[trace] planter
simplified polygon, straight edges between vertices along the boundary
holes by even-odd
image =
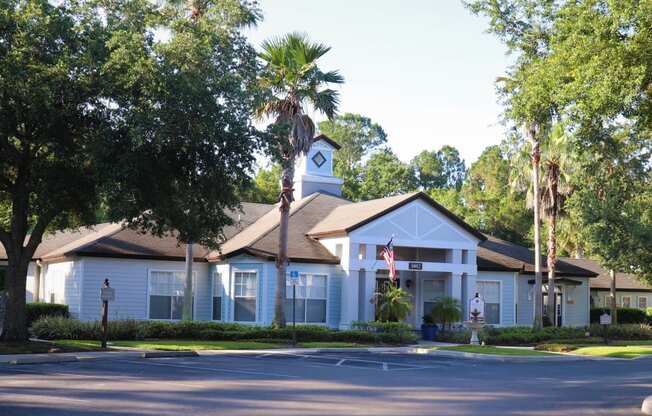
[[[438,331],[437,325],[433,324],[422,324],[421,328],[422,338],[423,340],[428,341],[433,341],[435,338],[437,334],[437,329]]]

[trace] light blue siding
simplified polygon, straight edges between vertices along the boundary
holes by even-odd
[[[100,307],[99,290],[105,278],[110,278],[111,286],[115,289],[116,300],[109,305],[110,319],[148,319],[148,279],[150,270],[184,271],[184,261],[172,261],[121,259],[93,258],[88,257],[83,260],[83,272],[81,312],[80,318],[84,320],[98,320],[100,315]],[[208,267],[208,263],[194,263],[193,268],[197,276],[196,305],[195,313],[198,319],[205,314],[205,306],[206,286]]]
[[[332,150],[314,146],[309,152],[306,159],[307,167],[307,172],[310,174],[324,176],[332,176]],[[322,154],[326,160],[320,167],[316,165],[312,159],[319,151]]]
[[[500,326],[512,326],[515,324],[514,305],[514,296],[515,292],[514,281],[514,274],[510,272],[486,272],[482,271],[478,273],[476,281],[499,281],[501,286],[501,300],[500,313],[501,317]]]

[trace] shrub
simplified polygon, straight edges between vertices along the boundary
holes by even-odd
[[[124,320],[109,321],[109,340],[166,339],[236,340],[278,340],[290,342],[293,336],[292,327],[277,328],[224,323],[194,321],[190,322],[171,322]],[[392,344],[412,343],[416,341],[415,334],[405,329],[410,327],[403,324],[371,325],[380,330],[372,331],[361,330],[339,331],[316,325],[297,325],[296,336],[298,342],[333,341],[368,343],[378,342]],[[33,335],[42,339],[89,339],[96,340],[101,338],[101,326],[99,322],[87,322],[59,317],[43,317],[35,322],[32,328]]]
[[[411,332],[413,328],[408,324],[401,322],[389,322],[371,321],[365,322],[360,321],[356,322],[353,322],[351,326],[355,330],[360,330],[372,332],[391,333],[396,333]]]
[[[646,314],[650,320],[651,318],[652,320],[652,307],[647,307],[646,310]]]
[[[634,308],[617,308],[617,316],[618,324],[626,324],[647,323],[649,319],[646,311]],[[605,313],[610,314],[610,308],[591,308],[590,313],[590,323],[600,323],[600,316]]]
[[[646,324],[624,324],[622,325],[608,325],[606,328],[608,338],[614,340],[645,340],[652,339],[652,325]],[[590,327],[591,335],[603,337],[605,329],[602,325],[595,324]]]
[[[466,329],[455,331],[439,331],[436,337],[436,341],[445,342],[455,343],[466,344],[470,342],[471,335],[471,331]]]
[[[576,339],[585,338],[585,328],[563,327],[547,327],[537,331],[530,327],[509,327],[505,328],[485,327],[479,334],[480,340],[491,345],[531,345],[553,340]]]
[[[44,316],[54,317],[57,316],[68,318],[69,316],[69,312],[68,305],[51,303],[37,302],[32,303],[28,303],[25,305],[26,319],[27,326],[30,327],[34,321]]]
[[[435,301],[431,312],[432,320],[436,323],[441,324],[442,329],[446,328],[446,324],[450,325],[452,322],[456,322],[461,320],[462,311],[460,302],[456,299],[451,297],[444,297]]]
[[[579,347],[575,345],[566,344],[554,343],[546,343],[540,344],[535,346],[534,349],[539,351],[558,352],[569,352],[577,349]]]

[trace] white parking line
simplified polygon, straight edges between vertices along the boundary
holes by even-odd
[[[340,366],[346,361],[348,360],[345,359],[341,359],[336,365],[336,366]]]
[[[127,361],[134,364],[158,366],[162,366],[187,369],[195,371],[213,372],[222,373],[247,374],[245,375],[265,376],[285,378],[301,378],[298,376],[290,375],[286,374],[262,372],[257,371],[243,370],[224,369],[216,368],[204,368],[195,366],[179,364],[161,363],[162,362]]]
[[[383,371],[388,371],[388,364],[384,362],[383,361],[382,366]]]

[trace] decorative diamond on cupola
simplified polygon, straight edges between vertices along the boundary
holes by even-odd
[[[319,167],[321,167],[327,160],[324,156],[319,150],[312,158],[312,161]]]

